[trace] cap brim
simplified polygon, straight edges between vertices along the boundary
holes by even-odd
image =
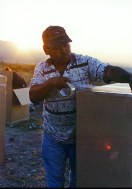
[[[73,41],[69,38],[70,37],[66,35],[64,36],[60,36],[50,41],[49,44],[50,47],[57,47],[63,44],[68,43]]]

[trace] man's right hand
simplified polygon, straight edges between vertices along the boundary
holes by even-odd
[[[55,77],[51,78],[48,80],[48,84],[52,86],[54,88],[58,88],[56,89],[61,90],[63,88],[67,87],[67,86],[66,82],[70,82],[70,81],[67,77],[63,77],[62,76],[58,77]]]

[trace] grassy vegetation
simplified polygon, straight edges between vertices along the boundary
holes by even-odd
[[[29,85],[31,79],[33,75],[35,66],[37,65],[33,64],[20,64],[14,63],[16,64],[10,63],[6,63],[1,61],[0,64],[0,70],[6,67],[12,68],[11,69],[19,74],[24,78],[28,85]]]

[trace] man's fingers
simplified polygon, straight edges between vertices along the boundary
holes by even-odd
[[[69,78],[65,77],[63,77],[65,82],[71,82]]]

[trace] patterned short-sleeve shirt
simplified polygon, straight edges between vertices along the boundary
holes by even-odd
[[[58,96],[58,92],[54,88],[50,93],[49,97],[45,98],[43,104],[43,120],[44,132],[52,136],[53,140],[57,142],[67,143],[71,143],[75,142],[76,120],[76,93],[72,96],[63,99]],[[72,57],[71,61],[64,72],[63,76],[69,78],[71,82],[75,87],[76,91],[89,88],[92,82],[97,81],[103,81],[104,71],[104,70],[107,65],[107,64],[102,62],[95,58],[90,57],[72,53]],[[47,61],[42,61],[36,66],[34,71],[34,75],[31,81],[30,85],[36,85],[41,84],[48,80],[50,78],[60,76],[60,73],[58,72],[53,64],[51,64],[50,59],[45,60]]]

